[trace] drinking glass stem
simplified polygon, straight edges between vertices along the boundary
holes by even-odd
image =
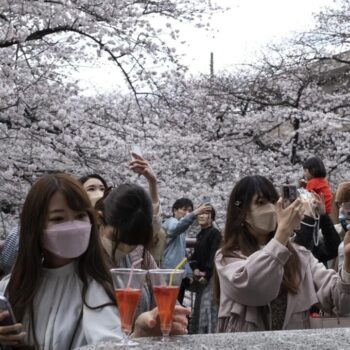
[[[127,348],[128,348],[129,336],[129,332],[123,332],[123,345]]]
[[[171,331],[162,331],[162,340],[160,341],[164,342],[168,342],[170,338],[169,336],[170,332]]]

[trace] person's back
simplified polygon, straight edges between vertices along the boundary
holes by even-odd
[[[330,187],[326,178],[327,173],[323,161],[318,157],[311,157],[303,164],[304,174],[307,180],[306,186],[306,190],[316,193],[322,197],[324,197],[325,205],[327,214],[331,214],[332,210],[332,193]]]
[[[151,245],[153,238],[153,211],[151,199],[147,193],[142,187],[135,184],[122,184],[110,192],[100,205],[102,210],[100,233],[102,237],[102,244],[106,251],[110,259],[110,263],[113,268],[139,268],[147,270],[159,268],[147,248]],[[154,304],[150,285],[146,284],[142,289],[141,296],[136,313],[136,316],[152,308]]]
[[[332,193],[328,182],[326,178],[318,178],[316,177],[309,180],[308,181],[306,186],[306,190],[317,193],[319,195],[324,197],[326,212],[328,215],[331,214],[332,210]]]

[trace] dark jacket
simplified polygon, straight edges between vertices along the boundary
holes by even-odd
[[[316,221],[312,218],[308,216],[305,216],[302,221],[300,230],[296,231],[296,235],[294,239],[295,243],[305,247],[313,253],[313,254],[318,260],[326,265],[327,261],[336,258],[338,255],[338,247],[341,242],[339,235],[336,230],[333,223],[328,215],[320,215],[320,223],[319,227],[321,230],[323,238],[319,240],[318,247],[314,243],[314,233],[316,225]],[[311,225],[315,225],[314,227]]]
[[[190,265],[193,270],[198,269],[201,271],[206,273],[205,278],[208,282],[212,275],[214,264],[214,258],[216,252],[219,248],[222,237],[220,231],[214,227],[210,227],[201,230],[197,235],[197,240],[194,249],[194,251],[190,259]]]

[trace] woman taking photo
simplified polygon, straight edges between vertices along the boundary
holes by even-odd
[[[339,275],[333,270],[328,270],[314,258],[311,252],[290,242],[290,236],[302,217],[302,204],[298,198],[284,210],[272,182],[261,176],[247,176],[239,181],[232,190],[228,205],[227,216],[222,247],[216,254],[215,261],[220,283],[220,300],[218,330],[222,332],[253,331],[310,328],[309,310],[312,305],[318,304],[320,309],[328,313],[334,312],[338,315],[350,313],[350,237],[346,236],[344,241],[345,249],[345,257],[344,268]]]
[[[21,215],[21,224],[18,256],[11,275],[0,283],[0,290],[8,299],[13,309],[16,320],[21,323],[11,326],[0,326],[0,345],[17,345],[23,343],[37,349],[69,349],[96,343],[103,340],[120,340],[122,336],[119,317],[115,303],[111,278],[105,262],[97,230],[96,220],[88,196],[79,182],[69,175],[63,174],[55,174],[42,177],[33,185],[26,198]],[[157,311],[153,310],[140,316],[135,325],[134,332],[135,336],[155,335],[153,330],[156,324]],[[186,323],[184,314],[188,310],[178,309],[174,331],[182,333]],[[4,318],[6,312],[0,312],[0,319]],[[19,334],[12,334],[15,330]]]

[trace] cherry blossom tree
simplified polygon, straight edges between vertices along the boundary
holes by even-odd
[[[148,18],[163,17],[165,25],[176,39],[178,34],[166,23],[172,23],[174,17],[185,20],[193,20],[207,8],[207,3],[178,1],[173,3],[169,14],[171,2],[123,1],[105,1],[100,9],[91,1],[38,1],[36,7],[24,2],[32,10],[23,12],[30,14],[22,25],[30,27],[25,36],[19,24],[13,25],[12,34],[1,34],[0,48],[7,55],[2,55],[0,87],[4,99],[0,99],[0,151],[4,155],[0,165],[0,194],[14,203],[20,204],[29,185],[42,173],[57,170],[68,171],[78,176],[93,172],[101,173],[113,186],[126,181],[145,182],[129,171],[130,146],[135,143],[140,144],[146,157],[151,163],[157,173],[163,210],[168,213],[174,200],[181,196],[187,196],[199,204],[203,195],[210,195],[219,213],[219,223],[222,229],[227,198],[235,182],[244,175],[257,173],[269,177],[277,187],[286,182],[294,183],[302,174],[302,162],[311,155],[319,154],[325,161],[333,189],[341,181],[348,179],[349,152],[348,147],[350,141],[347,55],[339,53],[346,49],[345,41],[339,46],[341,38],[347,35],[346,25],[340,21],[349,11],[345,1],[337,1],[335,8],[321,11],[315,30],[295,37],[284,45],[271,46],[256,63],[225,74],[184,79],[183,68],[163,36]],[[72,66],[84,58],[89,60],[96,52],[107,56],[126,72],[131,94],[81,96],[76,83],[68,78],[69,70],[61,70],[64,62]],[[18,13],[23,10],[19,6],[0,12],[0,23],[19,21]],[[25,40],[35,31],[41,32],[45,27],[54,28],[63,26],[71,28],[46,34],[37,40]],[[163,64],[164,68],[154,72],[148,68],[154,60]],[[339,41],[332,42],[332,32],[336,32]],[[157,12],[154,4],[162,5]],[[41,15],[44,8],[51,11]],[[175,70],[165,66],[169,62]],[[61,13],[63,7],[69,11]],[[1,46],[5,42],[14,44]]]
[[[97,152],[101,146],[100,138],[113,118],[115,111],[99,126],[96,120],[89,119],[87,111],[95,104],[84,105],[86,100],[80,98],[79,86],[71,75],[83,63],[99,59],[103,62],[111,61],[123,76],[141,112],[140,98],[150,94],[161,97],[163,93],[160,88],[159,82],[162,77],[181,76],[187,69],[182,65],[174,46],[181,40],[175,23],[190,22],[197,26],[206,28],[211,13],[220,8],[211,1],[187,0],[166,1],[130,0],[107,1],[85,0],[5,0],[0,3],[0,151],[3,156],[0,165],[0,188],[1,198],[10,198],[10,202],[19,203],[35,176],[46,171],[61,170],[75,170],[80,167],[86,169],[104,160],[108,153]],[[105,104],[100,110],[108,110],[109,98],[104,98]],[[156,71],[154,65],[161,65],[164,69]],[[137,117],[143,119],[143,114],[138,112]],[[121,108],[115,109],[121,113]]]

